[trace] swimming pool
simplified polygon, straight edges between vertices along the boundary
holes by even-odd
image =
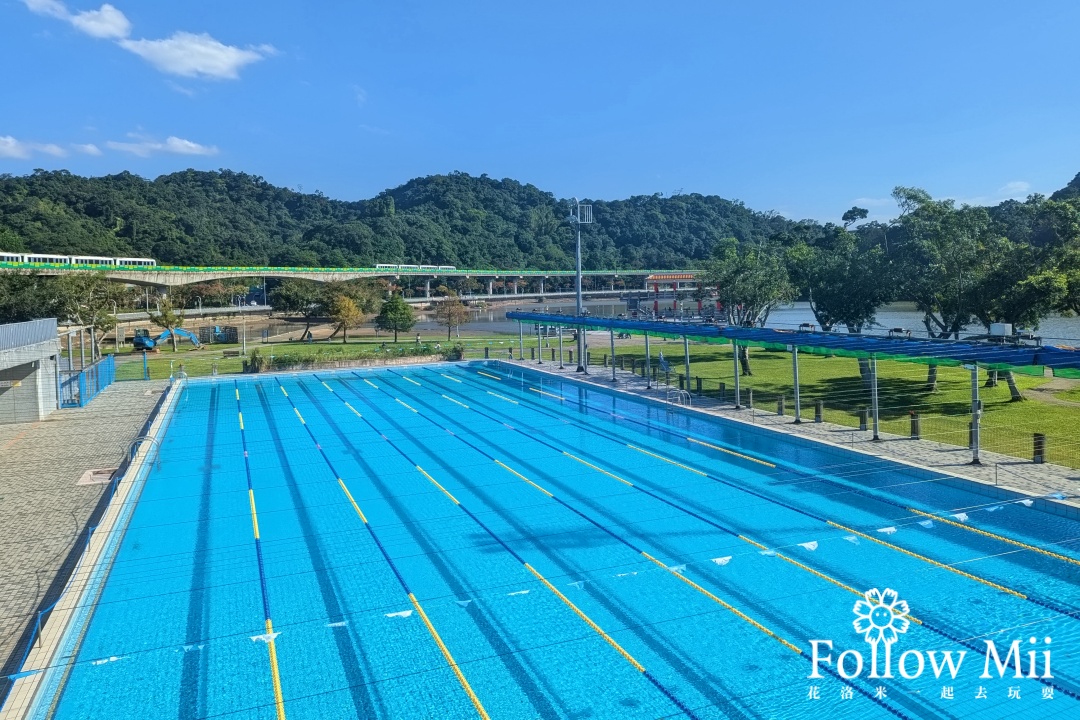
[[[994,501],[917,469],[497,363],[476,363],[192,382],[186,387],[72,662],[59,669],[60,691],[37,706],[40,717],[431,718],[887,717],[1075,717],[1080,711],[1079,522],[1039,511],[1024,499]],[[883,619],[899,639],[871,644],[852,627],[859,596],[874,588],[895,590],[904,601]],[[986,640],[995,640],[1002,662],[1015,639],[1023,673],[1043,674],[1043,651],[1053,650],[1052,677],[1014,678],[1013,665],[982,679]],[[892,678],[868,678],[872,648],[891,648]],[[968,652],[955,679],[932,672],[947,651]],[[844,649],[859,650],[868,667],[851,679],[857,659]]]

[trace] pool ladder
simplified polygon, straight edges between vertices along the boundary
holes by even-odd
[[[668,389],[666,400],[670,403],[691,406],[692,404],[692,399],[690,393],[684,389]]]

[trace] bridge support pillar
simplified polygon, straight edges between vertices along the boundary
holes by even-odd
[[[493,281],[494,280],[490,279],[487,282],[487,293],[489,296],[494,294],[493,293]]]
[[[519,291],[518,288],[518,281],[514,279],[513,284],[513,295],[517,295]]]
[[[425,282],[425,298],[431,298],[431,279],[426,279]]]
[[[540,282],[540,293],[542,296],[545,292],[545,281],[543,277],[541,277],[539,282]]]

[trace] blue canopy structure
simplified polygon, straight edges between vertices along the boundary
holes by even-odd
[[[943,340],[912,338],[899,338],[831,332],[808,332],[767,328],[751,328],[680,322],[671,322],[577,316],[549,313],[514,311],[506,314],[507,319],[540,324],[608,330],[637,334],[643,333],[671,337],[684,337],[707,342],[731,342],[780,350],[796,348],[801,352],[857,357],[872,357],[902,361],[955,366],[976,364],[987,369],[1007,370],[1041,376],[1049,367],[1057,377],[1080,378],[1080,350],[1070,347],[1019,345],[963,340]]]

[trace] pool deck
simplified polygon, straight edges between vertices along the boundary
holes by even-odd
[[[84,408],[63,409],[38,422],[0,426],[0,541],[5,551],[0,556],[0,656],[4,660],[3,676],[18,672],[23,640],[29,632],[37,609],[54,601],[80,554],[72,550],[85,540],[86,526],[109,484],[77,484],[88,470],[116,469],[166,387],[166,381],[114,383]],[[6,678],[0,680],[0,696],[6,694],[11,684]]]
[[[880,441],[873,441],[871,432],[831,423],[813,423],[813,408],[803,408],[803,423],[795,424],[792,416],[780,416],[773,412],[746,408],[735,410],[732,404],[693,395],[691,407],[695,410],[772,429],[780,432],[826,442],[876,456],[958,476],[977,484],[979,492],[990,497],[1006,497],[1015,493],[1037,497],[1059,492],[1066,494],[1066,499],[1051,501],[1067,516],[1080,520],[1080,471],[1052,464],[1037,464],[1014,457],[985,451],[980,452],[981,465],[972,465],[970,449],[928,440],[913,440],[906,436],[880,434]],[[668,386],[646,388],[646,379],[626,371],[616,370],[617,383],[611,381],[611,368],[591,367],[587,376],[568,365],[562,370],[553,362],[515,361],[512,365],[564,378],[576,380],[665,402]]]

